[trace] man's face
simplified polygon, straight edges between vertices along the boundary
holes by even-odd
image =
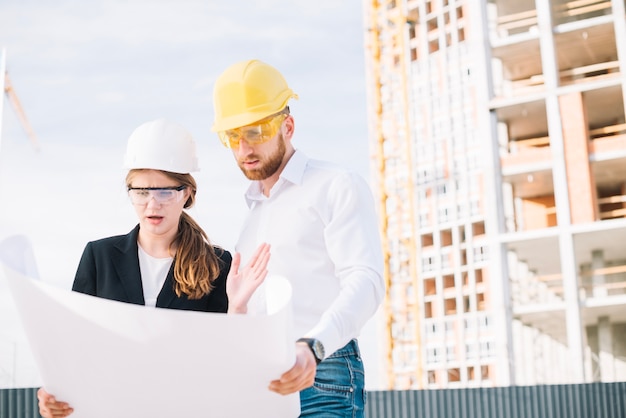
[[[278,171],[283,161],[286,151],[285,141],[282,132],[279,131],[269,142],[255,145],[250,145],[244,140],[240,141],[238,149],[233,149],[233,153],[236,159],[238,165],[246,177],[251,180],[264,180],[270,177]]]

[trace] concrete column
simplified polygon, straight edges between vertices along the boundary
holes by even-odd
[[[600,380],[599,362],[598,361],[599,357],[598,344],[598,329],[597,324],[593,324],[585,328],[587,329],[585,333],[587,336],[586,354],[587,356],[586,375],[589,376],[589,380],[593,382],[599,382]]]
[[[562,120],[568,121],[563,126],[563,132],[564,152],[571,218],[571,224],[594,222],[597,218],[597,195],[595,183],[589,157],[588,124],[582,94],[578,92],[559,96],[559,105]]]
[[[593,340],[593,335],[590,339],[588,335],[587,340],[587,344],[584,351],[585,359],[585,372],[586,376],[591,376],[590,380],[593,381],[593,375],[594,377],[593,368],[593,357],[594,353],[592,348]],[[586,327],[585,334],[589,335],[591,327]]]
[[[592,291],[593,297],[603,297],[607,296],[607,288],[603,286],[606,282],[605,274],[597,274],[593,273],[592,280]],[[603,250],[593,250],[592,253],[592,260],[591,267],[592,271],[594,271],[603,268],[605,265],[603,254],[604,255]]]
[[[614,19],[614,30],[616,34],[622,34],[626,33],[626,6],[623,0],[612,0],[612,12]],[[626,108],[626,37],[617,35],[615,39],[618,53],[618,58],[620,62],[622,78],[622,93],[625,110]]]
[[[490,141],[484,141],[484,163],[485,188],[485,224],[488,240],[490,270],[489,271],[489,284],[492,294],[491,308],[494,332],[497,337],[495,342],[497,358],[494,362],[497,386],[515,385],[515,370],[512,340],[512,311],[506,246],[501,242],[501,237],[506,231],[503,201],[503,182],[500,163],[500,148],[498,140],[497,119],[495,112],[490,110],[489,103],[493,95],[493,78],[491,60],[492,58],[488,31],[487,2],[480,0],[470,0],[466,9],[470,17],[469,22],[477,22],[466,29],[470,32],[466,38],[473,40],[477,53],[475,70],[484,77],[477,77],[476,93],[477,97],[477,108],[481,110],[477,117],[479,129],[483,135],[489,135]]]
[[[559,232],[559,254],[566,306],[566,325],[572,377],[572,383],[585,383],[585,374],[580,305],[573,239],[571,228],[571,218],[564,145],[563,131],[560,108],[557,94],[559,82],[555,43],[552,25],[552,11],[550,2],[543,0],[534,0],[537,10],[542,64],[546,88],[546,105],[550,143],[552,154],[554,190]]]
[[[599,358],[599,364],[601,379],[602,382],[615,382],[614,363],[613,343],[612,328],[612,324],[607,316],[599,317],[598,324],[598,336]]]

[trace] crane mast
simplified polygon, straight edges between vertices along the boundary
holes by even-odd
[[[410,23],[401,6],[395,1],[366,0],[365,6],[368,28],[366,49],[367,59],[367,72],[370,79],[370,116],[375,160],[381,234],[383,238],[384,270],[386,289],[384,307],[386,338],[386,355],[387,385],[391,389],[423,388],[421,349],[421,330],[420,319],[422,315],[419,303],[422,299],[417,274],[417,248],[415,240],[414,186],[413,147],[411,133],[408,70],[405,43]]]
[[[34,131],[27,118],[8,73],[6,69],[6,52],[3,48],[0,66],[0,75],[2,84],[2,88],[17,116],[22,126],[36,151],[40,149],[39,143]],[[2,117],[2,107],[0,103],[0,122]]]

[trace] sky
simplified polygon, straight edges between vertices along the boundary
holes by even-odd
[[[0,148],[0,239],[16,234],[23,234],[31,241],[41,280],[69,289],[83,247],[90,240],[129,232],[137,222],[124,190],[122,161],[127,138],[135,127],[151,119],[166,118],[184,125],[196,138],[201,171],[194,174],[199,186],[197,204],[188,212],[202,225],[213,243],[232,250],[246,209],[243,193],[247,184],[227,149],[223,148],[210,128],[213,120],[212,87],[217,76],[228,66],[238,61],[257,58],[279,68],[299,98],[290,104],[296,125],[294,145],[312,157],[334,161],[354,169],[369,181],[370,155],[368,137],[363,12],[361,0],[270,0],[258,1],[176,0],[55,0],[1,0],[0,5],[0,47],[6,51],[6,69],[40,147],[36,151],[7,98],[3,100]],[[12,325],[0,322],[0,385],[31,386],[37,375],[29,367],[28,348],[22,337],[16,337]],[[11,318],[12,301],[4,283],[0,281],[0,318]],[[371,330],[363,340],[374,340]],[[367,365],[367,353],[376,351],[363,347]],[[367,385],[377,386],[373,376]]]

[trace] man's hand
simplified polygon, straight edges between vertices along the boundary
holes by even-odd
[[[235,253],[230,268],[227,279],[226,288],[229,304],[228,313],[247,313],[247,305],[254,291],[262,284],[268,274],[267,266],[270,256],[270,244],[264,243],[258,247],[245,268],[239,270],[241,259],[240,253]]]
[[[44,418],[51,418],[66,417],[70,415],[74,410],[66,403],[57,401],[54,396],[45,391],[43,388],[40,388],[37,393],[38,403],[40,415]]]
[[[314,356],[309,347],[306,343],[296,343],[296,363],[291,369],[283,374],[279,380],[275,380],[270,383],[269,389],[280,394],[285,395],[300,391],[313,386],[315,377],[317,364]]]

